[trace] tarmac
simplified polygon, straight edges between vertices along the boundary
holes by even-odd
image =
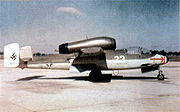
[[[146,112],[144,111],[153,112],[180,112],[180,62],[170,62],[162,67],[163,72],[166,78],[163,82],[156,79],[157,72],[151,72],[141,75],[135,71],[128,75],[127,74],[122,76],[117,75],[111,77],[110,81],[104,80],[97,82],[93,82],[88,80],[88,74],[80,74],[70,73],[66,70],[57,70],[35,69],[30,69],[10,68],[3,68],[3,60],[0,60],[0,112]]]

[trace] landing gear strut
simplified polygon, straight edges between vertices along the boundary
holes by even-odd
[[[163,74],[163,71],[161,70],[159,70],[159,74],[157,75],[157,79],[160,80],[164,80],[165,78]]]

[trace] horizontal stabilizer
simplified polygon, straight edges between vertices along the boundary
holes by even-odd
[[[31,46],[23,46],[25,47],[21,47],[20,50],[20,57],[23,61],[27,62],[28,61],[32,61],[33,59],[33,55],[32,51]]]

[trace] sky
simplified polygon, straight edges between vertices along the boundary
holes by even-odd
[[[115,38],[117,45],[117,49],[119,49],[134,46],[141,46],[146,48],[155,50],[176,51],[180,51],[179,30],[179,0],[0,0],[0,51],[3,51],[3,46],[7,44],[16,42],[20,44],[20,46],[24,46],[28,45],[32,46],[34,52],[54,53],[54,49],[58,47],[59,44],[66,42],[70,42],[84,39],[89,38],[101,36],[107,36]]]

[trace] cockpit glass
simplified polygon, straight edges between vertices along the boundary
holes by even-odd
[[[145,48],[141,48],[141,54],[151,54],[150,50],[149,50]]]
[[[132,54],[151,54],[150,50],[146,49],[147,48],[137,47],[130,47],[126,49],[123,50],[127,52],[125,53]]]

